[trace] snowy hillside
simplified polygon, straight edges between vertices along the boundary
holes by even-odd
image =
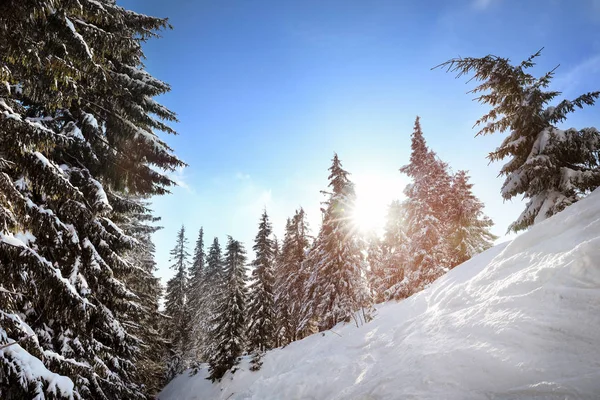
[[[267,353],[261,371],[251,372],[245,359],[235,374],[227,373],[220,383],[213,384],[205,379],[206,369],[191,378],[186,373],[174,379],[159,396],[160,400],[211,399],[486,399],[587,399],[600,398],[600,189],[592,195],[557,215],[534,227],[510,243],[497,246],[459,266],[421,293],[399,303],[393,302],[380,305],[375,320],[360,328],[351,325],[334,327],[334,331],[315,335]]]

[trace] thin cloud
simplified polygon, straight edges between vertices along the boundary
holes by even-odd
[[[600,75],[600,54],[596,54],[573,67],[564,74],[557,76],[556,84],[559,90],[566,92],[580,88],[582,82],[589,80],[590,77]]]

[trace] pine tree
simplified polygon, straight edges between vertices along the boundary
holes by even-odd
[[[135,336],[129,321],[140,319],[147,310],[127,284],[138,271],[124,256],[137,245],[115,222],[133,206],[123,194],[142,195],[162,194],[174,183],[162,172],[184,165],[154,131],[175,132],[162,121],[175,121],[175,115],[152,98],[170,89],[142,69],[142,42],[156,34],[156,30],[167,26],[166,20],[140,15],[124,9],[109,0],[79,0],[76,6],[64,0],[8,0],[0,3],[0,179],[0,328],[1,398],[63,397],[102,398],[141,398],[146,395],[136,365],[141,356],[142,339]],[[32,371],[22,369],[31,359],[43,366]]]
[[[168,380],[172,379],[174,375],[183,371],[187,367],[190,344],[190,311],[187,297],[188,287],[188,259],[190,255],[187,250],[187,240],[185,236],[185,229],[183,225],[177,235],[177,239],[175,247],[171,250],[170,254],[171,268],[175,270],[175,274],[167,283],[165,299],[165,312],[171,319],[168,330],[169,330],[172,347],[172,353],[170,362]]]
[[[224,266],[221,249],[218,239],[215,237],[209,249],[206,259],[206,266],[204,270],[203,277],[205,288],[201,309],[204,314],[203,318],[206,323],[204,335],[205,339],[202,349],[202,360],[209,360],[211,355],[215,352],[215,338],[213,337],[214,325],[213,321],[215,321],[219,304],[221,292],[225,283]]]
[[[406,262],[403,279],[393,287],[391,296],[397,298],[407,297],[420,290],[433,281],[447,270],[448,266],[447,253],[447,244],[444,239],[447,232],[447,225],[446,202],[450,191],[451,179],[446,166],[427,146],[421,129],[419,117],[417,116],[412,137],[410,163],[399,170],[414,180],[404,191],[407,199],[404,203],[407,230],[406,234],[409,242],[408,249],[409,257]]]
[[[497,237],[488,230],[493,226],[492,220],[483,214],[483,204],[472,192],[472,184],[468,182],[469,178],[466,171],[459,171],[453,178],[451,195],[449,199],[448,208],[450,222],[449,227],[449,233],[450,267],[452,268],[466,261],[475,255],[491,247],[493,242]]]
[[[397,201],[393,201],[389,206],[382,245],[383,249],[382,261],[383,265],[383,280],[381,288],[383,288],[383,296],[386,301],[392,298],[401,298],[404,284],[404,278],[409,258],[409,241],[406,232],[405,209],[401,202]]]
[[[192,346],[192,352],[191,356],[194,360],[198,360],[202,358],[203,348],[204,346],[207,321],[205,319],[206,314],[203,307],[207,289],[204,282],[205,274],[205,261],[206,255],[204,251],[204,235],[203,228],[200,228],[199,234],[195,246],[192,265],[190,269],[190,279],[188,289],[188,301],[190,313],[190,327]]]
[[[125,254],[125,259],[135,267],[134,271],[124,281],[136,295],[143,312],[134,314],[134,318],[129,325],[133,327],[132,334],[141,339],[140,352],[137,363],[139,379],[144,388],[146,393],[152,396],[156,395],[164,385],[166,352],[168,344],[162,333],[164,318],[159,309],[159,301],[162,295],[162,286],[159,278],[155,276],[156,269],[156,263],[154,259],[155,246],[151,239],[151,234],[162,228],[153,225],[160,219],[152,216],[151,210],[147,208],[147,202],[138,198],[130,198],[133,208],[118,221],[126,233],[136,239],[136,244],[133,249]]]
[[[365,263],[351,219],[355,198],[354,188],[348,177],[348,172],[343,169],[336,153],[330,168],[329,186],[332,190],[325,205],[323,221],[319,234],[305,262],[310,272],[305,288],[305,298],[301,328],[307,327],[311,320],[316,320],[320,330],[330,329],[339,322],[347,322],[353,319],[358,323],[369,318],[368,308],[372,305],[364,275]]]
[[[501,169],[500,174],[506,177],[501,193],[505,200],[521,195],[529,200],[522,214],[509,226],[509,231],[519,231],[547,218],[582,198],[600,185],[600,150],[599,131],[595,128],[571,129],[563,130],[558,128],[557,124],[564,122],[568,114],[587,105],[593,105],[600,96],[600,91],[586,93],[572,100],[563,100],[554,106],[548,105],[562,93],[548,90],[556,68],[538,78],[526,71],[535,65],[534,60],[540,55],[541,50],[518,65],[511,65],[510,60],[491,55],[480,58],[460,58],[450,60],[440,65],[449,71],[458,73],[457,77],[474,72],[474,79],[481,82],[471,93],[484,93],[476,98],[480,103],[490,105],[492,109],[476,122],[475,126],[483,126],[477,134],[482,135],[506,131],[510,132],[500,146],[487,157],[492,161],[510,159]]]
[[[272,228],[265,209],[261,217],[258,231],[253,248],[256,255],[255,259],[251,265],[253,266],[252,277],[253,282],[250,286],[250,291],[248,307],[248,330],[247,337],[249,350],[254,351],[260,356],[260,353],[273,348],[275,340],[275,328],[274,283],[273,267],[274,255],[274,244],[271,238],[272,232]]]
[[[215,346],[209,362],[209,379],[213,381],[221,379],[224,374],[238,363],[238,359],[242,354],[244,347],[247,317],[246,316],[247,289],[246,284],[246,260],[245,251],[241,243],[228,236],[228,242],[225,255],[225,279],[222,290],[219,296],[219,303],[213,323],[213,328],[211,335],[214,339]]]

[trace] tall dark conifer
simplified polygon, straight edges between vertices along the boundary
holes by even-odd
[[[167,283],[165,299],[165,312],[170,318],[168,325],[169,339],[171,340],[172,352],[171,359],[169,363],[168,379],[172,378],[175,374],[182,372],[187,366],[190,347],[190,313],[187,296],[188,286],[188,278],[189,254],[187,250],[187,239],[185,236],[185,229],[183,225],[178,233],[175,247],[171,250],[170,254],[171,268],[175,270],[175,274]]]
[[[164,121],[175,121],[175,115],[152,98],[170,90],[168,85],[154,78],[143,69],[141,43],[168,25],[166,21],[125,10],[109,0],[81,0],[76,3],[62,0],[7,0],[0,3],[0,179],[0,356],[4,374],[0,374],[0,398],[58,397],[109,398],[140,398],[145,395],[136,365],[140,357],[141,339],[134,335],[130,321],[138,319],[145,311],[134,291],[126,283],[137,270],[124,256],[137,245],[115,222],[132,207],[124,193],[143,196],[165,193],[172,182],[164,172],[184,165],[154,132],[175,133]],[[35,360],[44,366],[28,372],[23,370],[24,360]]]
[[[206,255],[204,249],[204,234],[202,226],[199,232],[194,251],[192,264],[190,270],[190,279],[188,289],[188,300],[190,315],[190,330],[192,347],[191,350],[191,355],[194,360],[201,359],[205,340],[207,326],[206,313],[204,306],[207,289],[205,285],[205,263]]]
[[[248,330],[247,337],[249,350],[259,354],[272,348],[275,344],[276,320],[274,298],[274,273],[273,269],[274,255],[274,245],[272,236],[272,229],[266,210],[262,214],[254,244],[255,258],[252,264],[252,282],[249,288],[250,290],[248,306]]]
[[[213,322],[211,335],[214,345],[209,362],[209,380],[220,380],[224,374],[238,363],[238,359],[242,354],[244,349],[247,318],[246,313],[247,295],[246,258],[245,251],[241,243],[229,236],[224,261],[224,280],[221,291],[218,296],[219,300]]]

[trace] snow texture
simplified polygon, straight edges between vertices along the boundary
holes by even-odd
[[[261,371],[249,371],[249,358],[244,358],[233,375],[229,371],[220,382],[213,384],[206,379],[206,367],[192,377],[187,372],[175,378],[159,395],[159,400],[214,399],[481,399],[597,399],[600,392],[600,229],[600,188],[586,198],[554,216],[534,226],[511,242],[491,248],[452,270],[423,291],[403,301],[379,304],[376,319],[358,328],[352,325],[337,325],[333,330],[313,335],[265,354]]]

